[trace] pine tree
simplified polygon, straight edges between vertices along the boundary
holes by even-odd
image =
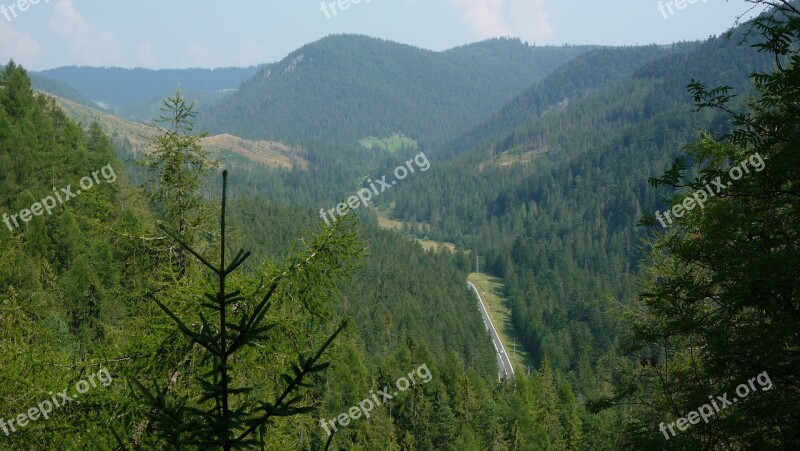
[[[313,302],[311,298],[332,289],[335,277],[343,275],[352,267],[351,262],[359,254],[354,234],[345,231],[353,222],[342,219],[332,228],[314,239],[305,253],[290,257],[284,269],[266,284],[260,283],[254,293],[246,294],[229,286],[230,275],[240,267],[251,254],[241,249],[230,261],[226,260],[226,225],[227,171],[224,171],[220,221],[219,265],[213,264],[182,239],[178,232],[162,225],[162,229],[215,275],[218,285],[216,293],[205,295],[197,327],[190,326],[166,305],[153,296],[153,301],[173,320],[180,332],[202,351],[212,361],[205,371],[197,375],[201,396],[193,402],[172,398],[169,390],[154,382],[152,390],[135,381],[152,406],[149,421],[158,436],[173,448],[189,445],[202,448],[243,449],[264,444],[267,427],[277,418],[306,414],[314,410],[314,406],[304,404],[300,389],[308,386],[309,377],[326,369],[330,363],[320,363],[321,356],[347,324],[342,323],[313,355],[300,354],[289,372],[283,374],[284,389],[268,402],[250,397],[254,387],[236,383],[233,373],[238,367],[233,357],[245,349],[261,345],[269,341],[276,325],[266,321],[267,312],[280,296],[281,290],[290,290],[300,298],[300,302]],[[304,290],[298,291],[292,285],[302,286]]]
[[[179,238],[191,246],[197,245],[197,237],[206,225],[204,209],[205,205],[201,197],[201,190],[210,172],[217,164],[204,153],[200,143],[207,133],[195,133],[193,120],[196,116],[194,103],[188,104],[179,89],[175,95],[164,100],[161,110],[163,114],[156,122],[165,126],[151,144],[154,151],[144,159],[144,164],[149,170],[152,178],[148,186],[148,197],[152,205],[158,210],[169,225],[174,228]],[[176,255],[175,261],[178,277],[182,277],[186,270],[187,260],[184,247],[179,246],[169,250]]]
[[[754,46],[774,56],[774,71],[751,76],[759,95],[742,113],[729,86],[709,88],[697,80],[688,85],[699,110],[710,109],[728,114],[734,131],[720,139],[706,133],[687,149],[697,168],[694,176],[687,177],[688,163],[679,158],[663,176],[652,183],[681,189],[669,204],[683,203],[687,195],[702,200],[702,190],[708,198],[703,207],[685,213],[665,232],[654,238],[640,302],[627,313],[632,325],[626,340],[626,349],[638,362],[617,386],[619,398],[641,402],[629,427],[628,441],[635,447],[663,446],[667,439],[671,448],[786,449],[800,446],[800,434],[794,425],[800,423],[797,406],[800,401],[800,325],[800,276],[796,270],[800,262],[800,160],[797,155],[800,138],[800,51],[800,10],[795,2],[752,1],[773,8],[755,21],[752,28],[759,37]],[[705,423],[694,424],[676,436],[659,429],[721,395],[738,400]],[[759,382],[745,398],[737,389],[757,377]],[[653,224],[652,217],[642,223]]]

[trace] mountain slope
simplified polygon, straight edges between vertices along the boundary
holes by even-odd
[[[57,80],[48,78],[37,74],[30,74],[31,83],[34,88],[42,92],[66,99],[84,106],[91,108],[98,108],[97,104],[87,98],[67,84]]]
[[[58,391],[81,400],[34,424],[2,422],[0,450],[55,449],[117,448],[120,440],[135,438],[143,449],[162,449],[170,447],[157,432],[140,434],[152,411],[151,399],[128,388],[137,381],[175,384],[162,398],[178,402],[201,393],[192,383],[201,372],[187,361],[186,341],[175,334],[174,323],[151,302],[154,284],[165,286],[162,271],[171,249],[161,246],[156,226],[158,215],[131,183],[132,175],[117,161],[112,145],[96,126],[87,133],[49,98],[35,94],[24,71],[12,65],[0,73],[0,204],[5,215],[31,208],[33,216],[15,228],[1,226],[0,289],[0,380],[0,418],[13,418],[25,406],[34,406]],[[477,417],[487,406],[479,402],[456,411],[456,403],[463,404],[456,386],[469,387],[469,399],[491,400],[492,355],[478,313],[462,282],[466,276],[453,265],[450,256],[428,253],[400,236],[372,228],[363,232],[375,253],[352,279],[344,279],[337,315],[357,318],[325,353],[325,362],[331,362],[330,377],[308,377],[308,398],[330,418],[389,376],[425,366],[420,385],[374,413],[372,418],[339,433],[336,440],[358,440],[367,449],[398,449],[396,436],[410,437],[427,449],[457,440],[455,429],[436,431],[419,427],[420,420],[449,413],[451,423]],[[338,318],[324,314],[319,297],[301,293],[289,282],[276,291],[281,299],[270,305],[267,321],[275,321],[278,332],[260,340],[259,349],[236,361],[237,380],[260,391],[238,401],[262,407],[264,399],[279,398],[285,387],[281,374],[298,355],[323,343]],[[294,266],[296,259],[281,263],[287,254],[295,255],[319,228],[318,218],[294,207],[275,205],[261,197],[245,209],[247,197],[232,190],[229,197],[230,241],[252,243],[254,253],[277,264]],[[270,426],[267,444],[283,449],[317,448],[325,439],[314,415],[290,416]],[[251,259],[250,275],[235,281],[249,289],[277,268]],[[177,286],[200,293],[209,281],[193,267]],[[55,192],[54,184],[67,194],[78,185],[82,188],[55,209],[36,212]],[[489,442],[489,429],[467,425],[470,434]],[[177,311],[185,319],[197,313],[190,307]],[[195,304],[192,294],[184,291],[176,296]],[[162,288],[157,295],[171,303],[173,299]],[[331,277],[314,267],[308,273]],[[318,303],[300,307],[297,299]],[[284,252],[262,252],[267,246]],[[246,233],[239,238],[235,226]]]
[[[205,150],[225,161],[227,156],[235,156],[237,161],[262,163],[267,166],[288,169],[296,167],[302,169],[307,167],[306,153],[303,149],[276,142],[260,140],[247,140],[226,134],[205,137],[201,143]],[[155,127],[141,123],[127,120],[97,109],[90,108],[76,102],[51,95],[70,118],[84,126],[97,122],[110,137],[114,143],[133,153],[147,152],[149,143],[160,133]]]
[[[517,40],[498,39],[440,52],[434,52],[384,40],[355,35],[330,36],[296,50],[280,62],[268,65],[241,86],[237,93],[216,105],[202,118],[205,127],[216,132],[226,132],[254,139],[273,139],[294,142],[332,142],[342,145],[355,145],[357,140],[369,136],[383,137],[398,132],[417,140],[424,146],[440,144],[463,133],[557,67],[589,49],[585,47],[530,47]]]
[[[599,48],[583,54],[557,68],[544,79],[502,107],[488,120],[447,145],[446,154],[457,154],[467,151],[478,143],[486,143],[509,134],[513,129],[553,109],[578,100],[591,92],[609,88],[630,76],[637,70],[649,63],[665,56],[697,46],[697,43],[685,43],[669,46],[657,46],[606,48]]]

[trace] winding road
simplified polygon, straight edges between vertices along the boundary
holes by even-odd
[[[501,341],[498,333],[489,316],[485,305],[476,286],[472,282],[467,282],[477,296],[486,328],[489,332],[498,357],[498,363],[499,379],[505,379],[510,380],[514,378],[514,371],[507,353]]]

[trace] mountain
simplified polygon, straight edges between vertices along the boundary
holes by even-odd
[[[166,69],[156,70],[139,68],[131,69],[68,66],[33,73],[33,77],[40,76],[64,83],[70,86],[84,97],[107,106],[111,111],[138,103],[162,99],[180,87],[183,90],[205,92],[216,92],[236,89],[240,84],[258,71],[259,67],[203,69]]]
[[[298,49],[279,62],[265,66],[233,95],[223,100],[205,113],[201,124],[215,132],[226,132],[254,139],[270,139],[293,142],[326,142],[346,146],[357,145],[357,140],[368,137],[384,137],[399,133],[418,141],[422,147],[442,144],[483,121],[488,115],[566,62],[592,49],[586,46],[532,47],[518,40],[495,39],[439,52],[431,51],[389,41],[357,35],[337,35],[327,37]]]
[[[448,144],[444,153],[453,155],[467,151],[478,143],[484,143],[508,134],[516,127],[534,119],[549,111],[577,101],[592,92],[609,88],[629,77],[638,69],[648,63],[671,54],[695,47],[700,43],[682,43],[668,46],[640,46],[595,49],[580,55],[559,67],[542,80],[495,112],[488,120]]]
[[[150,122],[159,118],[162,114],[163,102],[166,97],[175,93],[174,89],[170,92],[165,92],[155,97],[135,101],[113,109],[114,113],[122,117],[133,120],[143,122]],[[211,91],[205,91],[193,89],[186,89],[180,87],[182,94],[189,103],[194,102],[197,110],[207,110],[213,107],[215,103],[224,98],[232,95],[237,89],[227,89]]]
[[[574,372],[575,391],[590,397],[608,367],[604,359],[617,352],[617,309],[635,299],[642,241],[653,232],[636,225],[645,214],[665,209],[664,201],[649,186],[649,179],[663,173],[685,144],[697,140],[702,129],[717,137],[732,130],[723,115],[706,111],[696,114],[693,101],[686,88],[690,80],[701,80],[711,86],[728,85],[744,96],[753,89],[748,78],[753,71],[768,71],[775,60],[741,42],[745,31],[739,30],[730,37],[715,37],[701,43],[679,45],[669,49],[654,48],[602,50],[585,55],[562,67],[583,67],[582,87],[574,86],[579,74],[555,76],[512,102],[487,123],[457,141],[461,147],[472,150],[434,166],[426,177],[415,179],[408,188],[395,193],[395,217],[405,222],[426,224],[426,236],[471,249],[485,260],[486,271],[504,278],[514,326],[529,352],[540,364],[546,361],[564,375]],[[581,64],[580,58],[606,63],[596,66]],[[552,107],[564,94],[566,100]],[[743,109],[743,100],[734,105]]]
[[[0,72],[0,185],[0,201],[8,226],[0,227],[0,278],[3,282],[0,322],[0,355],[4,364],[0,374],[25,375],[0,386],[0,406],[35,406],[58,389],[74,385],[82,368],[92,368],[86,377],[102,374],[102,388],[78,389],[82,400],[48,419],[47,426],[1,423],[0,449],[36,449],[42,441],[57,449],[116,448],[117,440],[133,438],[147,449],[162,449],[164,441],[157,432],[137,436],[138,425],[149,419],[152,409],[144,395],[132,392],[124,381],[141,379],[160,384],[163,376],[193,393],[194,378],[184,341],[148,296],[160,285],[174,286],[163,281],[173,249],[162,245],[163,233],[156,227],[160,211],[149,203],[119,160],[110,141],[95,124],[86,129],[68,117],[54,101],[33,91],[24,69],[10,65]],[[336,277],[330,291],[316,289],[318,280],[298,278],[283,282],[283,276],[298,267],[298,253],[310,240],[326,243],[332,239],[314,212],[298,206],[279,205],[236,189],[228,191],[229,238],[259,255],[241,267],[250,273],[235,282],[250,292],[274,272],[282,281],[266,320],[279,322],[265,349],[255,349],[230,367],[259,391],[236,399],[257,402],[280,395],[284,382],[274,362],[296,360],[296,349],[324,343],[333,325],[348,317],[351,325],[325,356],[331,364],[330,381],[309,377],[319,415],[334,417],[383,379],[421,367],[419,385],[372,415],[375,420],[338,433],[338,440],[358,440],[366,432],[368,449],[386,449],[397,435],[415,433],[418,444],[448,443],[456,439],[455,423],[462,417],[477,417],[493,398],[494,360],[475,301],[464,284],[466,273],[451,254],[431,254],[406,238],[370,226],[354,224],[360,241],[369,242],[370,250],[351,277]],[[296,449],[298,427],[315,443],[325,439],[317,421],[308,414],[269,426],[269,440],[288,444],[280,449]],[[182,279],[181,287],[201,292],[209,281],[197,262]],[[324,279],[332,276],[313,265],[334,246],[303,255],[302,262]],[[440,431],[418,431],[418,419],[440,417],[448,426]],[[93,432],[81,426],[68,435],[62,432],[86,421],[107,425]],[[187,318],[196,314],[191,301],[177,313]],[[540,396],[526,387],[523,402],[535,403]],[[58,195],[59,208],[39,208],[53,198]],[[53,184],[75,197],[62,199]],[[27,358],[16,343],[42,360]],[[214,239],[198,229],[203,242]],[[130,420],[114,418],[122,411]],[[28,208],[37,214],[24,219]],[[232,311],[251,308],[243,303]],[[64,101],[71,109],[84,107]],[[525,434],[541,434],[540,428]]]

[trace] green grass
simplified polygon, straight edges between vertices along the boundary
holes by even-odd
[[[527,367],[533,368],[534,364],[531,358],[521,345],[511,323],[511,312],[506,304],[504,294],[505,289],[500,279],[480,273],[471,273],[468,278],[478,289],[486,305],[487,310],[514,367],[515,372],[523,371]]]
[[[390,212],[391,211],[380,210],[376,211],[379,227],[386,230],[394,230],[402,234],[404,224],[403,222],[395,220],[389,218]],[[450,243],[417,238],[413,238],[426,250],[437,250],[443,245],[449,252],[456,252],[456,246]],[[422,231],[422,225],[418,223],[418,229]]]
[[[398,133],[396,133],[391,136],[382,138],[372,137],[367,137],[360,140],[362,146],[368,149],[380,148],[391,153],[404,149],[417,149],[417,141]]]

